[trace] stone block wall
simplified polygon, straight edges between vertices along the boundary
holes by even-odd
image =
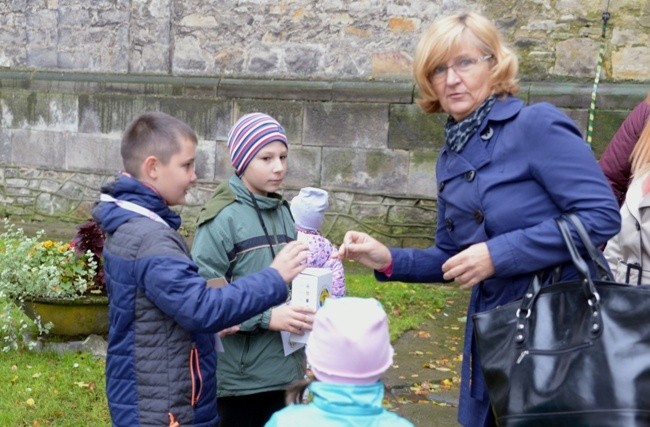
[[[430,244],[435,215],[436,184],[432,169],[442,140],[444,115],[424,116],[413,102],[416,95],[411,76],[412,53],[420,36],[437,17],[461,10],[477,10],[495,21],[505,40],[518,53],[523,82],[520,96],[528,102],[551,101],[563,109],[585,130],[591,90],[602,46],[603,64],[594,131],[594,149],[597,155],[626,115],[646,94],[650,57],[650,0],[595,1],[589,0],[362,0],[358,1],[194,0],[7,0],[0,3],[0,195],[2,213],[37,220],[77,221],[86,217],[100,185],[120,168],[119,135],[134,115],[149,110],[161,110],[180,117],[196,129],[201,139],[197,170],[201,179],[181,212],[189,224],[218,181],[227,177],[230,170],[224,142],[230,125],[243,113],[260,109],[274,115],[286,126],[291,143],[290,172],[285,185],[288,198],[302,185],[319,185],[331,191],[333,204],[326,227],[334,241],[349,227],[362,227],[393,244]],[[611,15],[605,32],[602,19],[605,6]]]
[[[646,0],[595,1],[591,0],[362,0],[353,1],[200,0],[5,0],[0,3],[0,66],[11,68],[133,74],[185,75],[334,80],[400,79],[409,80],[413,51],[420,35],[439,16],[462,10],[479,11],[495,21],[505,39],[520,54],[522,76],[529,80],[593,77],[601,43],[605,42],[603,78],[617,81],[650,79],[650,45],[650,2]],[[606,6],[610,15],[604,35],[602,14]]]
[[[196,169],[199,181],[189,196],[187,205],[179,208],[190,234],[198,211],[219,182],[227,178],[232,171],[225,142],[229,128],[240,115],[254,111],[264,111],[275,117],[285,126],[290,143],[289,170],[283,192],[289,200],[302,186],[321,186],[331,193],[331,207],[326,220],[325,235],[338,242],[348,228],[362,228],[391,244],[424,246],[432,242],[436,213],[436,187],[434,169],[437,153],[443,142],[444,115],[425,116],[413,102],[417,95],[413,83],[369,81],[281,80],[110,74],[96,73],[31,72],[0,70],[0,213],[29,220],[79,222],[85,220],[102,184],[122,168],[119,150],[121,132],[132,118],[145,111],[163,111],[183,119],[195,129],[200,139]],[[641,84],[606,84],[601,85],[598,96],[593,148],[597,156],[630,110],[646,96],[646,88]],[[527,103],[549,101],[560,107],[585,131],[592,84],[546,82],[523,82],[520,95]]]

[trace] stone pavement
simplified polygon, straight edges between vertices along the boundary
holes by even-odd
[[[462,345],[467,302],[470,293],[460,291],[457,298],[448,300],[448,305],[439,312],[430,313],[429,319],[418,328],[405,333],[393,343],[395,351],[394,366],[383,376],[388,390],[386,400],[393,410],[411,421],[418,427],[450,427],[459,426],[456,420],[458,399]]]

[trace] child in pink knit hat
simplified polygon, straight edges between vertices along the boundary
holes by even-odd
[[[315,427],[340,426],[413,427],[411,422],[383,408],[384,384],[380,379],[393,362],[393,349],[390,343],[387,316],[379,302],[372,298],[345,297],[336,299],[330,298],[316,314],[306,348],[307,359],[317,381],[306,380],[294,385],[287,393],[287,402],[289,406],[274,414],[264,427],[282,427],[305,426]],[[303,393],[307,386],[313,399],[309,404],[291,404],[301,402]]]
[[[320,188],[306,187],[301,189],[298,195],[291,200],[290,209],[295,222],[297,234],[297,240],[307,244],[309,248],[309,256],[307,262],[307,267],[326,268],[332,270],[332,278],[331,297],[343,297],[346,293],[346,285],[343,265],[341,260],[331,258],[332,253],[339,251],[320,231],[328,206],[328,192]]]

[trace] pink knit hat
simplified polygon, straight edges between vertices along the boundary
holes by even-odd
[[[373,298],[342,297],[344,298],[328,298],[316,314],[306,347],[306,357],[317,379],[326,382],[346,384],[371,384],[377,382],[393,362],[393,349],[390,343],[387,317],[380,303]]]
[[[230,154],[232,163],[238,176],[241,176],[250,162],[259,151],[265,146],[272,142],[279,141],[288,146],[286,134],[284,129],[277,121],[267,114],[261,113],[250,113],[241,117],[230,130],[228,136],[228,147]]]

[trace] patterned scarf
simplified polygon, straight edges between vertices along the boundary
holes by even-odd
[[[467,117],[459,122],[455,122],[450,115],[445,125],[445,133],[446,143],[452,151],[458,153],[463,150],[472,135],[473,135],[490,111],[496,100],[496,96],[490,96],[471,114]]]

